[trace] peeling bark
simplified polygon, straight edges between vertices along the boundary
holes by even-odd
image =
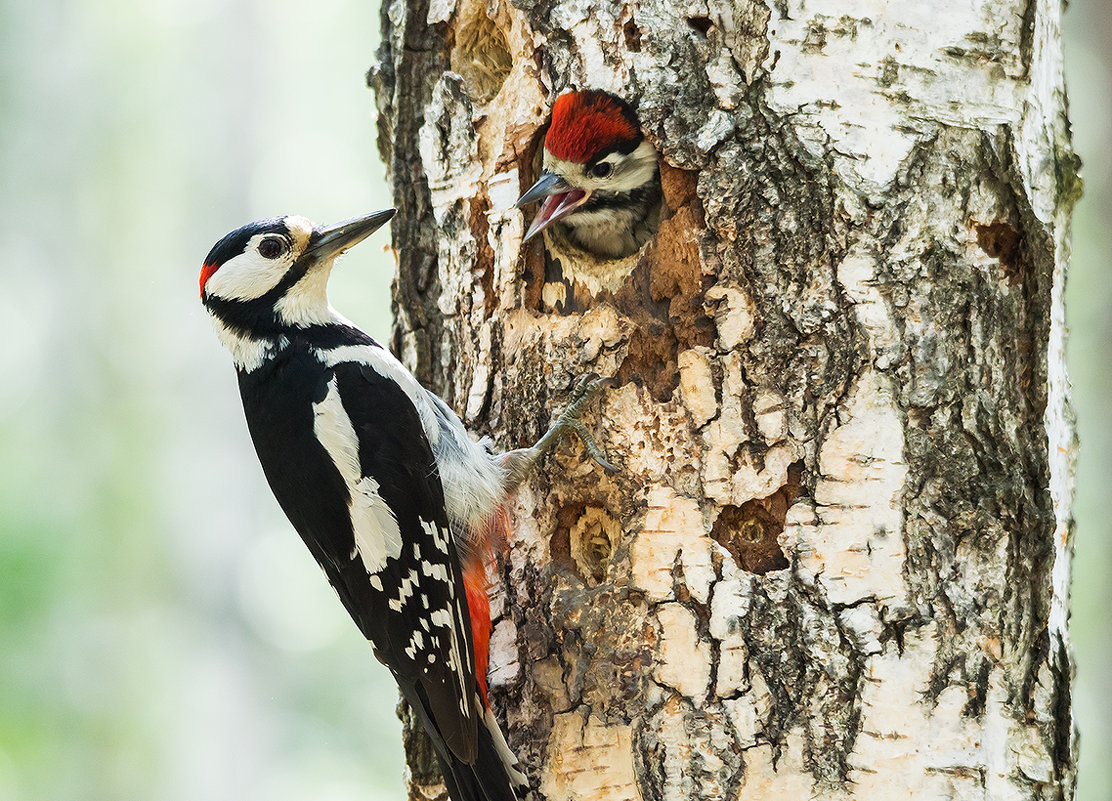
[[[423,381],[505,449],[530,443],[542,433],[577,375],[589,370],[621,379],[592,422],[622,472],[603,476],[577,445],[564,446],[515,498],[513,537],[493,606],[491,697],[538,796],[549,801],[804,798],[1068,799],[1073,796],[1075,747],[1066,630],[1074,437],[1063,356],[1062,296],[1071,209],[1080,187],[1065,114],[1057,1],[868,1],[852,6],[830,0],[641,0],[384,0],[381,63],[371,76],[379,107],[380,147],[393,181],[397,219],[394,348]],[[522,248],[523,218],[511,205],[534,178],[548,105],[564,89],[606,88],[636,103],[646,133],[662,154],[663,220],[657,238],[631,258],[600,263],[561,246]],[[409,750],[412,799],[437,798],[441,790],[417,739]]]

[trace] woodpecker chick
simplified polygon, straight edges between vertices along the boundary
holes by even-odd
[[[596,90],[566,92],[555,101],[544,145],[542,176],[517,202],[516,207],[543,201],[523,239],[527,240],[553,225],[574,245],[599,256],[616,259],[636,252],[658,229],[661,192],[656,149],[643,137],[637,117],[630,105],[611,94]]]
[[[507,496],[565,432],[576,432],[604,466],[605,461],[578,418],[585,405],[608,382],[592,378],[577,383],[570,406],[535,446],[497,455],[486,442],[473,442],[458,416],[438,397],[424,389],[392,354],[333,310],[327,301],[326,285],[336,258],[391,219],[392,209],[323,228],[294,215],[255,222],[229,233],[212,248],[200,272],[200,296],[220,339],[233,356],[249,433],[272,492],[381,662],[388,667],[433,744],[452,801],[515,801],[524,782],[487,701],[486,671],[491,620],[487,595],[487,565],[495,546],[507,536]]]

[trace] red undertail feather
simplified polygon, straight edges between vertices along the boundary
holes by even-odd
[[[491,627],[490,608],[487,593],[487,576],[485,566],[476,559],[464,566],[463,577],[470,617],[475,660],[475,673],[479,686],[484,706],[489,707],[487,695],[487,672],[489,660],[489,643]]]
[[[463,566],[463,578],[470,617],[475,659],[475,670],[484,706],[489,709],[487,677],[489,662],[489,645],[492,626],[488,591],[490,583],[488,565],[493,565],[496,553],[503,551],[508,544],[509,520],[506,510],[500,507],[486,526],[487,530],[480,539],[482,547],[477,549],[468,557]]]
[[[635,141],[641,136],[632,113],[621,101],[605,92],[592,90],[565,93],[557,98],[553,107],[550,126],[546,135],[545,148],[558,159],[580,163],[585,163],[604,150],[621,143]]]

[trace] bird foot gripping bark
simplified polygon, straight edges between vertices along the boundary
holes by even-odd
[[[552,437],[551,448],[569,430],[579,437],[588,453],[600,466],[611,472],[617,472],[618,468],[610,463],[605,452],[596,442],[580,418],[587,405],[604,390],[616,387],[617,381],[613,378],[601,378],[593,373],[588,373],[577,380],[572,392],[572,402],[536,445],[539,449],[548,437]]]
[[[597,443],[580,418],[588,405],[604,390],[616,386],[616,380],[612,378],[600,378],[597,374],[589,373],[578,378],[573,388],[569,405],[534,446],[507,452],[503,457],[507,470],[507,490],[512,491],[525,479],[533,466],[568,433],[573,433],[580,439],[591,458],[608,471],[617,472],[618,468],[608,461],[606,453]]]

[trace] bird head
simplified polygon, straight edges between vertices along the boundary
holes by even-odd
[[[570,226],[601,227],[603,235],[608,221],[616,221],[613,215],[637,193],[658,185],[656,149],[642,135],[636,114],[626,102],[606,92],[595,90],[565,92],[555,102],[544,144],[542,174],[535,184],[517,201],[516,208],[538,201],[542,203],[525,236],[526,241],[560,220]]]
[[[333,265],[338,256],[374,232],[393,217],[395,210],[390,209],[327,226],[318,226],[301,216],[278,217],[251,223],[233,231],[217,242],[204,261],[200,275],[200,299],[218,323],[242,336],[269,337],[285,328],[326,322],[330,309],[327,302],[326,285]]]

